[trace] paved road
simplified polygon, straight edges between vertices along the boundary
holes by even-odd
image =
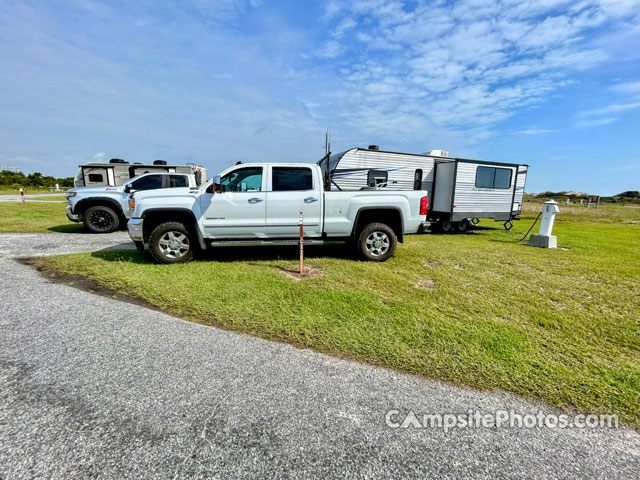
[[[19,233],[0,233],[0,258],[19,258],[39,256],[46,256],[71,253],[77,253],[89,251],[116,249],[131,249],[135,248],[127,232],[118,231],[108,234],[72,233],[35,233],[31,234]]]
[[[65,192],[59,192],[57,193],[25,194],[25,197],[28,202],[55,203],[66,203],[66,200],[54,200],[42,199],[47,196],[56,197],[63,196]],[[15,195],[11,194],[12,195],[0,195],[0,202],[21,202],[21,197],[19,194]]]
[[[482,411],[513,408],[521,412],[555,411],[500,392],[484,393],[427,380],[192,323],[157,312],[46,281],[33,270],[6,257],[0,260],[0,297],[3,301],[0,320],[0,479],[43,478],[324,478],[638,478],[640,474],[640,435],[633,430],[473,429],[391,429],[384,424],[385,412],[392,408],[419,413]]]

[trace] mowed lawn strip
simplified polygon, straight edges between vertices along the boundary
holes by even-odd
[[[83,225],[70,222],[66,216],[65,210],[68,203],[51,203],[31,202],[27,201],[25,205],[20,202],[0,202],[0,233],[27,233],[50,232],[76,233],[83,232]]]
[[[134,251],[57,256],[39,260],[40,264],[65,274],[84,276],[119,292],[145,300],[173,314],[195,321],[435,378],[484,389],[501,389],[556,405],[594,413],[617,413],[624,422],[640,427],[640,259],[640,209],[611,208],[620,220],[581,209],[576,215],[561,206],[555,229],[562,250],[529,248],[516,242],[530,225],[539,206],[529,206],[527,216],[509,233],[492,221],[482,221],[479,229],[469,235],[433,235],[411,236],[398,249],[394,258],[383,264],[354,261],[342,246],[307,248],[307,264],[325,271],[323,276],[299,281],[282,274],[282,269],[294,264],[298,249],[228,248],[214,250],[204,261],[168,266],[151,264],[148,254]]]

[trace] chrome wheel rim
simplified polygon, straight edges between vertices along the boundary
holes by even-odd
[[[190,248],[187,236],[181,232],[177,231],[170,231],[163,234],[158,243],[161,253],[168,258],[180,258],[186,255]]]
[[[370,234],[367,238],[365,243],[365,247],[368,253],[376,257],[384,255],[389,250],[390,246],[390,241],[388,236],[386,233],[379,231],[375,231]]]

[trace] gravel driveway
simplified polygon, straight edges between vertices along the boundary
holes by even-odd
[[[478,408],[483,413],[512,408],[521,413],[556,410],[500,392],[480,392],[390,371],[192,323],[141,307],[98,296],[65,285],[50,283],[32,269],[9,258],[0,259],[0,295],[3,300],[0,331],[0,479],[35,478],[315,478],[640,478],[640,434],[627,428],[599,430],[489,428],[443,429],[390,428],[385,422],[385,413],[392,409],[425,413],[459,413]],[[59,234],[0,236],[0,247],[6,257],[32,256],[33,252],[48,254],[82,248],[75,240],[82,237],[85,247],[117,248],[124,238],[119,232],[110,236],[63,235],[74,240],[63,242]]]

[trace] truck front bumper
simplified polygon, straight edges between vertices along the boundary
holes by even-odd
[[[131,218],[128,222],[127,227],[128,225],[128,231],[131,238],[134,242],[144,242],[143,235],[143,218]]]
[[[69,220],[75,222],[80,222],[82,219],[80,215],[78,214],[74,214],[71,206],[70,205],[66,207],[66,214]]]

